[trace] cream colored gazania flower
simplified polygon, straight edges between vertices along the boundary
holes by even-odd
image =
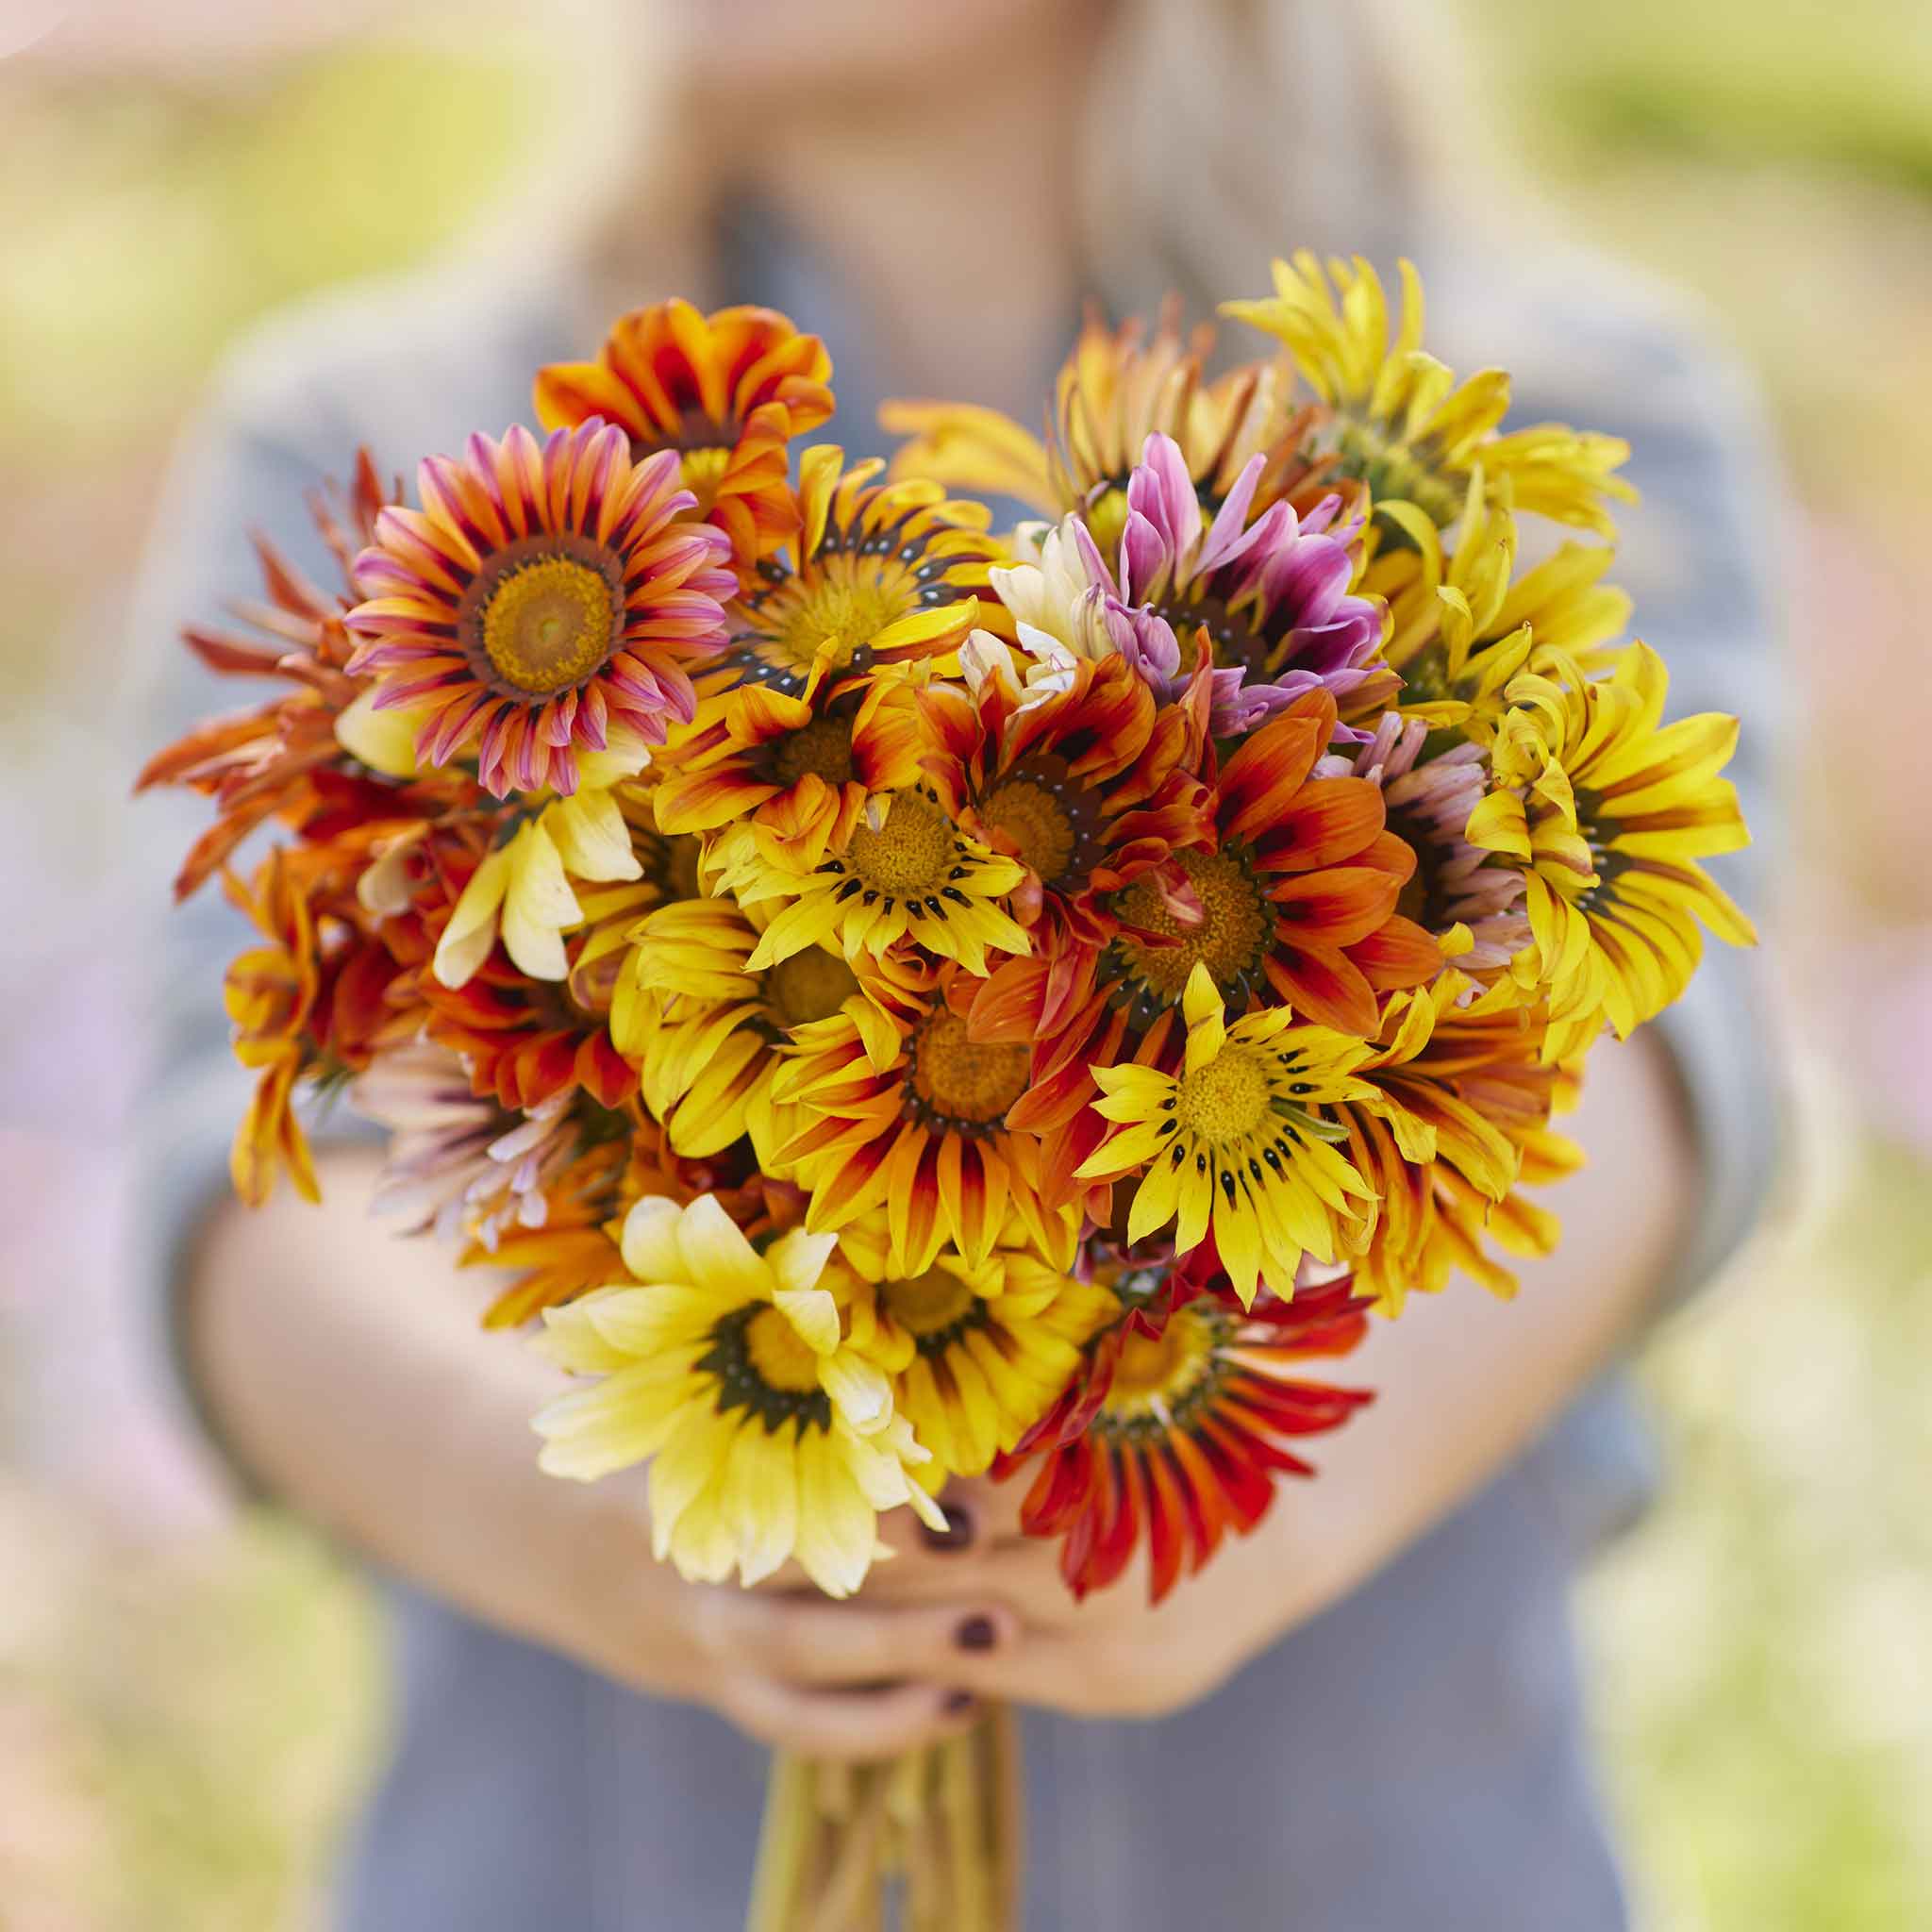
[[[562,936],[586,917],[570,880],[596,883],[635,880],[643,873],[613,786],[641,768],[647,755],[636,752],[590,755],[579,758],[580,788],[572,797],[555,799],[486,857],[465,887],[437,946],[433,972],[445,987],[460,988],[480,969],[500,936],[517,969],[534,978],[561,981],[569,970]]]
[[[686,1206],[649,1196],[631,1208],[622,1232],[622,1257],[634,1279],[545,1312],[544,1352],[567,1370],[597,1380],[551,1403],[536,1419],[545,1471],[587,1481],[651,1458],[649,1497],[655,1553],[692,1581],[723,1582],[735,1569],[749,1587],[794,1557],[818,1588],[838,1598],[858,1590],[879,1549],[876,1513],[905,1502],[936,1529],[945,1519],[910,1473],[930,1458],[893,1407],[891,1378],[853,1339],[844,1308],[819,1278],[838,1241],[794,1229],[757,1252],[712,1195]]]

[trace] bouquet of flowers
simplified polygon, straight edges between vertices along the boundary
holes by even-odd
[[[1010,1478],[1075,1595],[1115,1584],[1137,1559],[1157,1600],[1263,1516],[1303,1438],[1341,1427],[1368,1397],[1310,1371],[1458,1269],[1501,1295],[1558,1229],[1533,1191],[1579,1159],[1552,1124],[1605,1028],[1625,1036],[1682,992],[1709,932],[1746,944],[1750,924],[1697,863],[1747,841],[1725,765],[1738,726],[1717,714],[1663,724],[1667,674],[1607,578],[1622,442],[1552,425],[1502,433],[1507,377],[1457,378],[1420,347],[1422,295],[1407,264],[1394,318],[1373,269],[1303,256],[1274,265],[1273,295],[1225,308],[1267,339],[1265,358],[1210,377],[1208,329],[1084,326],[1035,435],[989,410],[930,402],[890,405],[891,467],[817,441],[835,407],[824,345],[772,310],[667,303],[623,317],[592,359],[536,374],[536,422],[420,463],[412,504],[362,454],[346,489],[312,504],[343,584],[321,588],[259,541],[264,598],[186,642],[217,672],[275,681],[269,704],[193,730],[142,775],[209,794],[219,813],[176,882],[185,896],[216,874],[259,934],[225,982],[238,1056],[260,1076],[232,1153],[241,1195],[317,1186],[296,1097],[339,1090],[393,1133],[384,1191],[408,1222],[508,1274],[488,1320],[537,1339],[582,1385],[535,1418],[546,1469],[584,1480],[647,1460],[655,1550],[691,1578],[758,1582],[790,1562],[835,1597],[861,1588],[891,1508],[941,1526],[949,1476]],[[993,1720],[958,1743],[857,1775],[779,1765],[753,1916],[776,1928],[904,1871],[915,1924],[1004,1924],[1013,1874],[1011,1741]],[[1524,515],[1590,533],[1519,567]],[[990,496],[1042,513],[997,536]],[[283,838],[241,873],[242,841],[272,823]]]

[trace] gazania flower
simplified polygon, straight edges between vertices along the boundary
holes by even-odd
[[[1149,436],[1159,434],[1176,441],[1204,508],[1218,508],[1254,457],[1266,458],[1260,503],[1291,497],[1301,507],[1322,494],[1322,467],[1304,460],[1309,417],[1292,410],[1278,368],[1252,363],[1209,382],[1203,374],[1215,331],[1204,323],[1183,340],[1177,303],[1168,303],[1150,340],[1138,321],[1112,330],[1090,308],[1075,346],[1058,375],[1046,442],[995,410],[951,403],[894,401],[879,412],[884,428],[911,438],[893,459],[894,476],[928,476],[952,487],[1019,499],[1051,517],[1080,514],[1106,551],[1117,545],[1126,518],[1126,480]]]
[[[345,620],[361,642],[349,670],[376,675],[380,708],[406,707],[418,714],[417,757],[434,766],[474,750],[481,784],[495,796],[549,786],[566,796],[577,787],[577,756],[629,740],[661,744],[671,723],[689,723],[696,708],[690,669],[724,644],[723,603],[737,588],[723,561],[726,541],[708,525],[678,520],[693,500],[677,483],[677,458],[669,450],[633,466],[620,428],[591,425],[554,432],[542,445],[519,426],[499,442],[473,436],[463,460],[433,457],[419,467],[420,510],[390,507],[376,518],[375,543],[357,559],[357,579],[368,597]]]
[[[1230,1531],[1245,1535],[1262,1520],[1274,1501],[1276,1475],[1315,1474],[1289,1445],[1294,1439],[1336,1430],[1372,1398],[1368,1392],[1307,1379],[1307,1362],[1351,1353],[1366,1331],[1366,1315],[1345,1278],[1241,1316],[1211,1299],[1191,1302],[1157,1322],[1136,1311],[1146,1303],[1122,1275],[1119,1319],[1090,1349],[1084,1372],[1014,1455],[1002,1457],[996,1473],[1008,1479],[1039,1463],[1021,1512],[1027,1534],[1061,1540],[1060,1574],[1077,1600],[1116,1581],[1143,1544],[1148,1555],[1150,1601],[1158,1604],[1184,1574],[1196,1574]]]
[[[883,1206],[892,1268],[906,1275],[920,1274],[950,1242],[975,1267],[998,1245],[1013,1214],[1039,1253],[1061,1267],[1072,1263],[1076,1219],[1060,1198],[1042,1194],[1043,1150],[1037,1137],[1006,1129],[1003,1117],[1026,1086],[1028,1056],[1024,1045],[977,1041],[953,1002],[967,1003],[964,990],[941,984],[898,1022],[900,1047],[889,1064],[878,1065],[875,1047],[849,1013],[826,1024],[779,1074],[776,1094],[797,1105],[808,1124],[780,1152],[810,1196],[808,1226],[838,1230]]]
[[[643,871],[617,796],[597,772],[582,791],[549,805],[519,825],[507,842],[491,850],[472,874],[439,940],[434,961],[435,975],[444,986],[460,989],[487,959],[499,936],[517,969],[534,978],[561,980],[569,970],[562,933],[583,923],[585,912],[572,888],[571,878],[598,883],[640,879]],[[627,774],[635,760],[623,760],[611,779]]]
[[[725,533],[740,567],[747,570],[795,535],[798,516],[789,485],[789,441],[821,426],[833,413],[830,358],[819,338],[799,332],[787,317],[768,308],[740,306],[703,315],[686,301],[676,299],[628,313],[615,324],[592,362],[549,364],[537,376],[533,402],[539,421],[548,431],[603,419],[626,431],[636,461],[666,449],[677,453],[681,485],[692,494],[692,512]]]
[[[893,1270],[886,1214],[878,1208],[845,1226],[831,1269],[847,1274],[853,1335],[892,1376],[895,1406],[935,1459],[920,1473],[935,1489],[948,1475],[978,1475],[1041,1419],[1079,1367],[1083,1343],[1118,1310],[1113,1295],[1039,1258],[1016,1225],[976,1265],[949,1246],[924,1270],[909,1274]]]
[[[759,970],[812,945],[833,944],[850,959],[883,956],[908,938],[938,958],[958,960],[972,974],[983,972],[987,950],[1024,954],[1029,941],[1000,903],[1024,879],[1024,867],[960,832],[928,790],[899,791],[875,801],[840,857],[828,857],[804,874],[772,863],[750,837],[726,836],[715,850],[721,885],[747,908],[781,900],[749,963]]]
[[[1518,536],[1507,484],[1492,498],[1479,464],[1470,476],[1453,553],[1444,556],[1441,533],[1416,506],[1395,501],[1383,507],[1383,519],[1405,540],[1380,548],[1364,580],[1390,602],[1391,625],[1383,654],[1402,677],[1401,710],[1437,726],[1492,727],[1503,708],[1503,690],[1538,647],[1560,649],[1592,673],[1605,656],[1600,647],[1622,634],[1632,608],[1627,593],[1600,582],[1615,555],[1608,545],[1569,544],[1518,578]]]
[[[1718,775],[1736,747],[1738,721],[1710,712],[1661,724],[1668,680],[1662,659],[1640,642],[1622,655],[1609,679],[1591,682],[1559,654],[1539,655],[1536,668],[1512,680],[1491,751],[1496,787],[1471,816],[1466,837],[1524,873],[1532,937],[1511,966],[1520,986],[1548,991],[1552,1022],[1545,1052],[1558,1059],[1585,1046],[1607,1019],[1621,1038],[1681,994],[1702,954],[1697,921],[1730,944],[1755,943],[1752,924],[1696,861],[1749,843],[1733,785]]]
[[[1375,1097],[1341,1106],[1350,1159],[1376,1192],[1375,1215],[1344,1235],[1358,1292],[1388,1315],[1398,1314],[1409,1291],[1439,1292],[1458,1270],[1500,1296],[1514,1294],[1517,1277],[1489,1253],[1491,1244],[1515,1257],[1548,1254],[1559,1233],[1557,1219],[1520,1191],[1573,1173],[1583,1158],[1574,1143],[1550,1128],[1551,1112],[1571,1083],[1542,1054],[1546,1016],[1514,1004],[1507,985],[1467,1005],[1468,983],[1451,972],[1430,988],[1391,996],[1378,1038],[1357,1072]]]
[[[892,666],[834,672],[826,659],[815,665],[796,695],[752,678],[714,701],[714,715],[679,746],[675,769],[666,774],[656,794],[658,822],[668,832],[705,834],[742,820],[765,855],[775,863],[809,867],[845,847],[871,797],[914,785],[919,777],[919,723],[908,677]]]
[[[1614,533],[1606,500],[1635,501],[1635,491],[1613,473],[1628,458],[1628,445],[1618,439],[1547,424],[1499,436],[1494,433],[1509,404],[1509,379],[1499,370],[1486,370],[1458,386],[1451,371],[1421,351],[1424,307],[1420,281],[1408,261],[1401,262],[1402,303],[1393,334],[1380,279],[1366,260],[1320,262],[1310,252],[1274,263],[1274,297],[1224,304],[1222,312],[1244,320],[1279,340],[1301,374],[1335,414],[1332,441],[1338,470],[1366,482],[1377,506],[1388,500],[1412,501],[1440,525],[1451,522],[1460,508],[1467,478],[1479,462],[1492,480],[1508,479],[1517,508],[1607,536]]]
[[[1488,769],[1482,746],[1465,741],[1425,759],[1430,728],[1423,719],[1385,712],[1373,738],[1351,757],[1327,756],[1316,762],[1318,776],[1357,776],[1377,785],[1384,796],[1387,828],[1416,855],[1416,868],[1396,900],[1398,913],[1430,935],[1463,972],[1489,984],[1496,980],[1531,938],[1522,874],[1469,841],[1465,828],[1488,789]]]
[[[406,1216],[411,1234],[434,1230],[441,1240],[473,1240],[492,1255],[508,1229],[543,1227],[549,1217],[548,1190],[570,1165],[580,1139],[568,1092],[558,1092],[525,1113],[514,1113],[475,1093],[463,1062],[451,1051],[425,1040],[387,1055],[357,1078],[351,1093],[358,1111],[391,1131],[375,1199],[378,1208]]]
[[[860,959],[864,976],[839,953],[812,945],[756,972],[747,964],[759,940],[759,924],[728,898],[689,899],[661,907],[631,928],[612,1011],[612,1036],[621,1051],[640,1064],[644,1105],[664,1125],[677,1154],[695,1158],[719,1154],[748,1133],[762,1167],[776,1172],[780,1148],[796,1129],[795,1109],[776,1103],[773,1091],[785,1043],[810,1039],[819,1023],[844,1013],[866,1041],[877,1064],[891,1063],[900,1047],[893,1013],[916,999],[924,975],[896,960]]]
[[[919,695],[929,747],[922,761],[945,818],[1026,869],[1013,898],[1014,912],[1027,927],[1040,929],[1049,953],[1064,939],[1096,945],[1116,929],[1101,902],[1169,858],[1176,844],[1208,842],[1198,808],[1207,791],[1187,767],[1198,750],[1197,724],[1177,708],[1160,712],[1145,681],[1121,658],[1078,662],[1064,688],[1025,701],[1008,677],[997,675],[982,679],[975,692],[938,684]]]
[[[648,1459],[654,1552],[691,1581],[722,1582],[735,1570],[749,1586],[793,1558],[826,1594],[846,1597],[861,1584],[877,1549],[876,1512],[902,1503],[941,1529],[945,1521],[912,1474],[928,1457],[892,1407],[890,1378],[850,1341],[835,1295],[819,1281],[835,1240],[792,1229],[758,1253],[711,1195],[682,1208],[659,1197],[641,1201],[627,1214],[621,1248],[635,1286],[611,1286],[545,1314],[545,1350],[565,1368],[596,1381],[550,1404],[536,1419],[546,1471],[587,1480]]]
[[[1223,999],[1205,965],[1195,965],[1183,1000],[1188,1037],[1179,1074],[1136,1064],[1093,1068],[1102,1094],[1093,1108],[1116,1128],[1076,1172],[1085,1179],[1141,1174],[1127,1218],[1127,1240],[1135,1242],[1174,1222],[1176,1255],[1186,1256],[1212,1232],[1218,1256],[1243,1307],[1253,1304],[1258,1283],[1285,1299],[1291,1295],[1304,1254],[1332,1263],[1341,1227],[1360,1217],[1373,1191],[1331,1144],[1346,1132],[1318,1109],[1374,1095],[1353,1074],[1368,1054],[1364,1043],[1324,1027],[1298,1025],[1285,1008],[1268,1008],[1226,1023]]]
[[[389,500],[367,451],[359,451],[347,494],[321,491],[309,503],[317,533],[341,566],[343,590],[335,593],[314,585],[265,539],[255,539],[263,596],[232,607],[245,631],[191,625],[182,639],[204,665],[221,675],[281,680],[289,687],[255,711],[214,718],[149,759],[137,779],[137,791],[158,784],[182,785],[214,798],[218,819],[195,843],[175,879],[175,897],[183,900],[200,888],[257,828],[273,818],[297,832],[323,821],[340,823],[349,810],[365,819],[446,809],[480,800],[461,773],[429,774],[399,792],[341,769],[344,747],[378,774],[416,779],[412,762],[399,770],[364,756],[367,731],[358,731],[370,694],[346,670],[356,648],[342,620],[356,601],[351,564],[355,545],[371,541],[377,518]]]

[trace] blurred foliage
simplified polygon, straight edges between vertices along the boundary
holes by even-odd
[[[1665,1331],[1646,1360],[1674,1472],[1666,1505],[1590,1581],[1584,1602],[1609,1774],[1655,1932],[1904,1932],[1932,1921],[1932,1537],[1910,1475],[1932,1465],[1932,1425],[1918,1365],[1932,1358],[1932,1221],[1923,1172],[1906,1153],[1869,1147],[1815,1079],[1804,1109],[1814,1143],[1837,1159],[1837,1198],[1754,1254],[1726,1291]],[[38,640],[74,624],[104,556],[135,538],[169,424],[221,345],[260,311],[310,287],[413,261],[471,214],[541,130],[527,49],[359,43],[208,88],[106,76],[0,82],[0,471],[34,479],[0,541],[10,602],[0,666],[21,682],[55,675]],[[1916,0],[1811,7],[1644,0],[1589,9],[1528,0],[1468,0],[1485,86],[1530,175],[1607,245],[1700,291],[1763,371],[1807,492],[1915,535],[1932,489],[1932,395],[1923,379],[1932,316],[1932,12]],[[0,1925],[7,1932],[258,1932],[312,1925],[322,1872],[375,1738],[374,1633],[362,1594],[305,1536],[268,1524],[172,1555],[146,1550],[0,1475],[0,1547],[32,1555],[0,1596]]]

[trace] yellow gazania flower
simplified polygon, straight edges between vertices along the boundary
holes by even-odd
[[[480,969],[500,935],[516,967],[535,979],[562,980],[570,969],[562,936],[588,916],[571,886],[571,877],[596,884],[639,879],[643,871],[614,786],[643,763],[642,750],[633,754],[591,754],[579,758],[580,788],[573,796],[555,799],[486,857],[466,886],[437,945],[433,971],[443,986],[460,989]]]
[[[691,1580],[721,1582],[736,1568],[748,1587],[793,1557],[825,1593],[842,1598],[859,1587],[878,1549],[876,1512],[905,1502],[936,1528],[945,1522],[912,1473],[929,1457],[893,1407],[890,1376],[853,1341],[836,1296],[820,1279],[837,1239],[790,1230],[758,1254],[711,1194],[683,1207],[655,1195],[637,1202],[625,1219],[621,1247],[634,1284],[609,1287],[545,1313],[544,1351],[570,1372],[597,1378],[594,1386],[560,1396],[536,1417],[544,1470],[586,1481],[651,1458],[649,1495],[655,1554]]]
[[[1480,463],[1470,474],[1453,551],[1447,555],[1436,524],[1413,504],[1391,502],[1381,506],[1382,515],[1407,541],[1381,546],[1364,575],[1364,587],[1387,600],[1391,616],[1383,654],[1405,680],[1398,708],[1437,726],[1459,725],[1474,715],[1492,724],[1501,712],[1503,687],[1523,669],[1536,646],[1567,652],[1589,673],[1605,660],[1604,645],[1623,633],[1633,607],[1626,592],[1601,581],[1616,556],[1608,545],[1566,543],[1545,561],[1517,576],[1518,533],[1507,482],[1491,493]]]
[[[1110,1291],[1073,1278],[1037,1255],[1023,1228],[1013,1224],[979,1263],[971,1262],[950,1242],[924,1270],[908,1274],[892,1264],[891,1233],[884,1209],[875,1209],[844,1228],[831,1270],[850,1275],[851,1333],[892,1374],[895,1405],[935,1460],[919,1473],[935,1490],[947,1474],[969,1476],[984,1473],[997,1454],[1010,1451],[1059,1396],[1078,1368],[1084,1343],[1119,1311]]]
[[[1447,525],[1460,508],[1466,479],[1479,461],[1494,482],[1509,481],[1517,508],[1608,536],[1614,531],[1605,500],[1635,501],[1635,491],[1613,474],[1628,458],[1628,445],[1620,439],[1545,424],[1498,437],[1494,432],[1509,406],[1509,378],[1500,370],[1485,370],[1458,386],[1451,371],[1421,349],[1424,309],[1420,280],[1408,260],[1401,261],[1402,304],[1392,337],[1382,283],[1366,259],[1331,260],[1325,269],[1311,252],[1274,262],[1274,297],[1224,304],[1222,310],[1275,337],[1319,396],[1336,411],[1340,473],[1365,480],[1377,506],[1391,498],[1414,502],[1438,524]]]
[[[1499,1297],[1514,1295],[1518,1278],[1489,1248],[1524,1258],[1552,1251],[1560,1229],[1556,1216],[1520,1191],[1559,1179],[1581,1164],[1581,1150],[1548,1124],[1574,1082],[1541,1055],[1547,1014],[1520,1005],[1508,983],[1460,1005],[1476,988],[1453,970],[1431,986],[1391,996],[1374,1048],[1357,1072],[1376,1091],[1374,1100],[1341,1106],[1352,1163],[1374,1186],[1374,1222],[1345,1233],[1357,1293],[1390,1317],[1399,1313],[1409,1291],[1438,1292],[1458,1270]]]
[[[1547,991],[1552,1019],[1544,1056],[1560,1059],[1586,1046],[1607,1019],[1622,1037],[1682,994],[1702,955],[1697,921],[1728,944],[1755,944],[1755,931],[1747,918],[1695,861],[1750,842],[1733,785],[1718,775],[1737,745],[1738,720],[1709,712],[1660,724],[1669,678],[1660,657],[1639,641],[1621,654],[1610,678],[1591,682],[1561,653],[1539,653],[1532,668],[1511,681],[1491,750],[1496,787],[1471,816],[1465,837],[1524,871],[1532,938],[1510,966],[1519,987]]]
[[[972,974],[984,974],[988,949],[1022,956],[1030,950],[1026,934],[999,904],[1026,876],[1024,865],[960,833],[928,791],[917,789],[874,797],[843,852],[802,874],[774,863],[741,825],[726,833],[714,850],[721,885],[747,907],[777,899],[789,902],[772,918],[749,963],[758,970],[815,944],[836,944],[848,959],[883,955],[908,936],[936,957],[959,960]]]
[[[1115,1128],[1075,1172],[1083,1179],[1143,1174],[1128,1213],[1128,1240],[1135,1242],[1174,1221],[1177,1254],[1197,1248],[1211,1229],[1222,1264],[1244,1307],[1253,1305],[1258,1283],[1284,1299],[1291,1295],[1303,1253],[1332,1263],[1342,1227],[1360,1217],[1374,1191],[1330,1142],[1345,1139],[1345,1129],[1315,1109],[1376,1097],[1355,1073],[1370,1053],[1367,1043],[1326,1027],[1296,1024],[1287,1008],[1265,1009],[1226,1023],[1222,996],[1205,964],[1194,965],[1182,1000],[1188,1032],[1182,1071],[1177,1074],[1135,1063],[1092,1069],[1103,1096],[1092,1105]]]
[[[812,945],[758,971],[748,966],[763,924],[728,898],[688,899],[659,908],[631,927],[611,1008],[611,1035],[620,1051],[640,1064],[644,1106],[665,1126],[675,1152],[690,1159],[716,1155],[748,1133],[763,1172],[777,1174],[779,1147],[797,1130],[796,1109],[776,1100],[773,1091],[785,1043],[808,1038],[817,1024],[842,1012],[857,1028],[876,1066],[889,1065],[900,1048],[891,963],[860,959],[863,976],[838,953]]]

